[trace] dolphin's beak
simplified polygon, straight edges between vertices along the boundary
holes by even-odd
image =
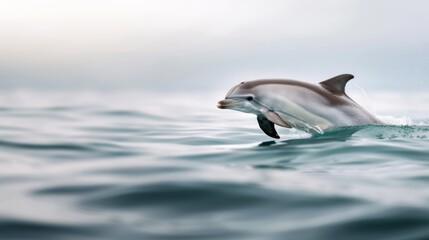
[[[230,108],[234,105],[241,102],[243,100],[235,99],[225,99],[223,100],[222,100],[217,103],[217,107],[221,109],[225,109]]]

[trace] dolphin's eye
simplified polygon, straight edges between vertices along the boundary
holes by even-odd
[[[244,84],[244,82],[239,83],[242,84]]]
[[[248,96],[246,99],[249,101],[253,100],[253,97],[252,96]]]

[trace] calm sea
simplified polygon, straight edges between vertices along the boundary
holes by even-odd
[[[278,128],[282,139],[274,141],[263,134],[258,127],[254,116],[215,108],[217,100],[224,96],[212,94],[195,96],[187,94],[102,93],[86,92],[73,93],[17,91],[0,95],[0,239],[56,239],[128,239],[244,239],[313,239],[382,240],[429,239],[429,121],[424,112],[415,117],[411,113],[381,116],[391,124],[384,126],[363,126],[351,137],[345,136],[358,128],[345,128],[321,137],[314,137],[298,131]]]

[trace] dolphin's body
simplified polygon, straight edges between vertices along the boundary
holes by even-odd
[[[274,124],[284,127],[291,128],[293,127],[311,133],[321,133],[334,127],[343,126],[374,124],[382,124],[382,122],[347,96],[345,92],[345,84],[355,76],[349,74],[343,74],[315,84],[285,79],[256,80],[241,83],[232,88],[226,95],[225,100],[219,101],[217,106],[222,109],[229,109],[256,114],[260,128],[269,136],[275,138],[280,138],[274,127]]]

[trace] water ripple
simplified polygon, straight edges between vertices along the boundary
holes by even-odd
[[[40,95],[41,104],[26,103],[21,106],[0,106],[0,185],[3,198],[0,204],[0,239],[230,239],[390,239],[429,239],[429,233],[429,160],[429,128],[427,119],[419,119],[420,125],[400,125],[366,126],[337,128],[320,135],[313,136],[291,129],[277,128],[282,140],[273,140],[263,134],[253,117],[246,118],[237,113],[218,113],[212,103],[200,102],[193,99],[179,103],[172,99],[151,104],[145,99],[129,101],[126,96],[120,97],[126,103],[122,106],[107,96],[98,102],[69,104],[59,101],[51,101],[48,96]],[[79,95],[72,95],[71,99],[79,99]]]

